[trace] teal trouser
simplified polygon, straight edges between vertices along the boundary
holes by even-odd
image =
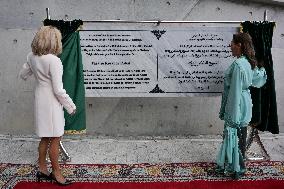
[[[237,129],[237,133],[239,141],[239,148],[241,152],[244,159],[245,159],[246,144],[247,132],[247,127],[240,127]]]
[[[244,160],[245,162],[246,141],[247,131],[247,127],[230,127],[230,125],[226,123],[225,124],[224,130],[223,141],[220,150],[217,157],[217,164],[219,168],[225,172],[229,172],[233,173],[233,172],[241,174],[245,172],[245,165]]]

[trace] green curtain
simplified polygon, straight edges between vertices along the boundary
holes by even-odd
[[[267,81],[265,85],[261,89],[251,88],[251,92],[253,104],[253,112],[252,119],[251,123],[255,125],[258,130],[263,131],[268,131],[274,134],[278,134],[279,131],[276,96],[275,85],[272,56],[271,52],[272,44],[273,30],[275,26],[275,22],[266,22],[268,21],[260,22],[252,22],[246,21],[241,24],[244,32],[249,33],[252,38],[256,54],[256,57],[259,63],[262,63],[266,70],[267,74]]]
[[[77,111],[75,115],[71,116],[65,111],[64,113],[65,119],[65,133],[73,134],[80,133],[84,133],[86,130],[86,124],[85,101],[85,94],[84,81],[82,60],[79,31],[78,33],[77,29],[84,23],[80,20],[69,21],[57,20],[52,20],[46,19],[44,21],[44,25],[49,25],[53,26],[57,28],[61,31],[62,37],[62,41],[63,49],[62,53],[59,57],[63,64],[63,82],[64,88],[69,96],[71,97],[77,108]]]

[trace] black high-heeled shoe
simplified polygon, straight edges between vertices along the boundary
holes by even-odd
[[[51,181],[52,179],[50,174],[48,175],[39,171],[36,173],[36,176],[37,182],[41,182],[43,180],[47,180]]]
[[[57,183],[55,184],[58,184],[60,186],[66,186],[72,184],[72,182],[66,179],[65,178],[65,182],[63,183],[58,181],[53,173],[49,174],[51,175],[52,183],[53,181]]]

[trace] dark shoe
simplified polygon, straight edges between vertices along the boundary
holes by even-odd
[[[235,180],[239,180],[242,176],[243,177],[245,173],[239,172],[234,172],[233,176],[231,177]]]
[[[66,179],[65,178],[65,182],[63,183],[62,183],[58,181],[53,173],[51,173],[51,177],[52,181],[53,183],[53,181],[57,183],[55,184],[58,184],[60,186],[66,186],[72,184],[72,182]]]
[[[42,180],[50,180],[51,182],[51,174],[48,175],[39,171],[36,173],[36,178],[38,183],[39,182]]]

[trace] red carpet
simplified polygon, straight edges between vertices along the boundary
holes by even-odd
[[[284,162],[251,162],[247,163],[247,171],[244,177],[239,180],[233,180],[228,176],[219,174],[215,172],[215,163],[183,163],[161,164],[127,164],[109,165],[105,164],[101,165],[90,165],[68,164],[61,165],[65,177],[73,181],[73,184],[63,188],[70,189],[83,189],[88,188],[111,189],[211,189],[215,188],[220,189],[280,189],[284,189]],[[54,183],[46,182],[37,183],[35,180],[35,174],[37,170],[36,166],[28,164],[0,164],[0,189],[39,189],[44,188],[49,189],[58,188],[62,188]]]
[[[69,189],[88,189],[92,188],[97,189],[284,189],[284,180],[260,180],[258,181],[201,181],[179,182],[163,182],[141,183],[84,183],[76,182],[69,186],[63,187]],[[16,185],[15,189],[51,189],[62,188],[62,187],[55,185],[57,184],[45,183],[40,184],[33,182],[21,182]]]

